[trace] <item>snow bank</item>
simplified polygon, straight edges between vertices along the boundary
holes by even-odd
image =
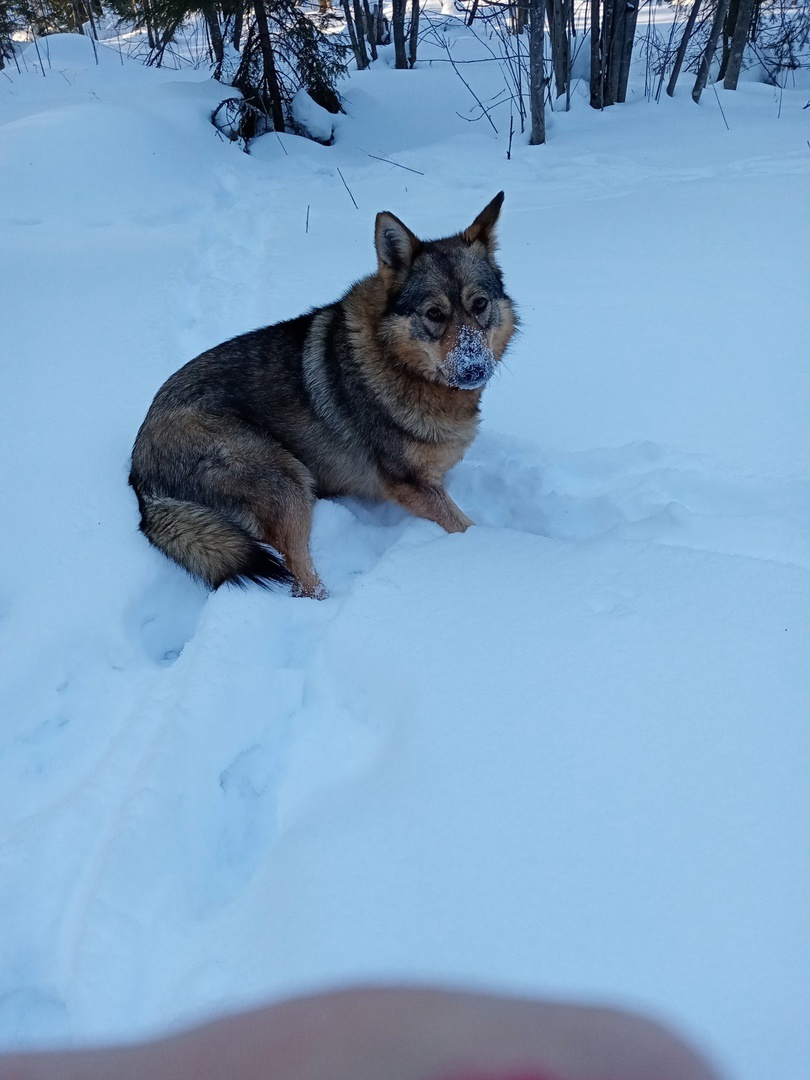
[[[334,126],[333,116],[324,108],[316,103],[305,90],[301,89],[293,97],[291,105],[292,114],[295,122],[309,137],[324,144],[328,144],[332,141]]]

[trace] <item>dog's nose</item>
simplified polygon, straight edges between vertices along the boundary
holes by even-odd
[[[468,384],[476,385],[486,380],[488,370],[485,364],[478,362],[474,362],[463,366],[459,370],[459,375],[462,381]]]

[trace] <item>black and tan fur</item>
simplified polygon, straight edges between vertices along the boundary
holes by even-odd
[[[444,488],[445,473],[460,460],[475,436],[485,372],[459,367],[460,341],[471,341],[495,363],[501,359],[515,328],[515,315],[494,256],[494,229],[503,199],[501,192],[465,231],[449,238],[423,243],[391,213],[380,213],[376,223],[377,272],[355,284],[338,302],[288,321],[241,335],[198,356],[169,378],[157,394],[134,442],[130,480],[139,501],[142,533],[159,549],[213,589],[226,582],[288,582],[299,595],[325,595],[309,556],[312,508],[317,497],[347,495],[391,501],[456,533],[473,523],[454,503]]]

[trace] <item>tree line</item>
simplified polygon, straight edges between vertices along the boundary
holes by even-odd
[[[378,49],[393,42],[395,67],[409,70],[417,63],[419,43],[431,34],[433,17],[421,9],[419,0],[339,0],[339,13],[328,0],[307,7],[304,0],[0,0],[0,67],[15,60],[14,35],[38,36],[61,31],[98,35],[99,22],[110,15],[145,32],[148,48],[146,63],[161,65],[183,27],[194,21],[204,27],[205,47],[214,77],[240,91],[224,99],[212,119],[229,137],[245,141],[268,130],[283,132],[295,127],[291,100],[301,88],[330,113],[340,111],[339,81],[351,59],[361,72],[378,58]],[[546,107],[569,109],[574,79],[573,60],[585,44],[589,50],[589,101],[598,110],[625,102],[642,6],[650,8],[647,0],[549,0],[455,0],[467,26],[497,43],[521,131],[529,127],[531,144],[544,143]],[[692,97],[698,102],[720,57],[717,76],[728,90],[737,88],[746,47],[758,48],[764,64],[766,52],[775,69],[772,76],[807,63],[810,28],[810,4],[788,0],[688,0],[688,5],[677,5],[667,40],[648,35],[643,44],[659,96],[666,76],[670,96],[685,70],[694,74]]]

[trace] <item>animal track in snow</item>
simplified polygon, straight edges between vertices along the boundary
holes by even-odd
[[[810,486],[807,482],[729,474],[702,457],[671,452],[649,441],[621,447],[545,455],[520,443],[484,433],[452,475],[450,487],[455,499],[479,524],[509,528],[559,539],[584,540],[606,535],[616,539],[642,540],[810,566]]]
[[[208,594],[206,590],[183,572],[178,573],[176,567],[166,561],[153,581],[138,599],[129,606],[124,616],[125,625],[131,638],[156,665],[166,666],[175,662],[194,633]]]

